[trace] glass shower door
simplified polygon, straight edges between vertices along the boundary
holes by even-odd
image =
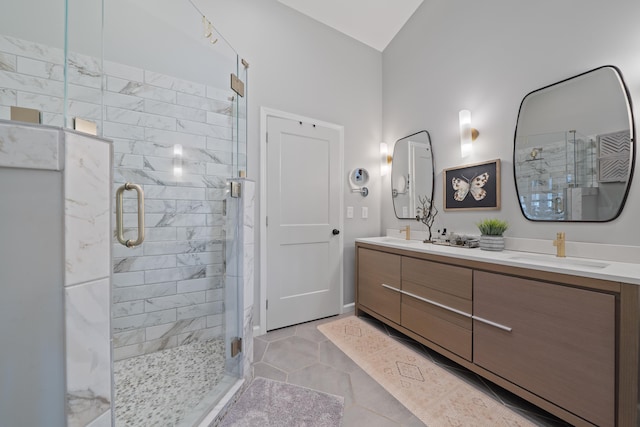
[[[193,425],[241,374],[239,365],[231,362],[230,337],[240,337],[239,320],[229,310],[238,314],[236,289],[226,286],[227,235],[232,227],[226,207],[229,180],[238,168],[238,96],[229,87],[230,75],[238,73],[238,60],[235,52],[189,1],[148,1],[112,0],[105,8],[104,114],[101,128],[104,136],[114,141],[114,192],[127,182],[139,185],[144,193],[145,240],[141,245],[130,248],[113,241],[113,340],[116,425],[156,422],[174,425]],[[138,203],[135,190],[123,192],[124,239],[137,239]]]

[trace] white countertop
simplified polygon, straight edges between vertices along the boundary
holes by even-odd
[[[506,250],[498,252],[482,250],[478,248],[466,248],[424,243],[417,240],[406,240],[386,236],[384,237],[358,238],[356,242],[367,243],[382,246],[475,261],[511,266],[606,280],[640,285],[640,264],[571,257],[561,258],[550,255]]]

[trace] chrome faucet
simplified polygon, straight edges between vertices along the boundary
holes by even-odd
[[[565,250],[565,232],[558,232],[556,236],[556,240],[553,241],[553,245],[556,246],[557,250],[556,256],[559,257],[566,257]]]
[[[399,230],[399,234],[400,233],[406,232],[405,233],[406,240],[410,240],[410,226],[408,225]]]

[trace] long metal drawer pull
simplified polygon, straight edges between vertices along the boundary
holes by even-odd
[[[509,332],[513,331],[511,327],[505,326],[495,322],[476,316],[472,316],[473,319],[478,321],[489,325],[505,331]]]
[[[131,183],[126,183],[116,190],[116,218],[117,238],[120,243],[128,247],[132,247],[140,245],[144,240],[145,236],[144,232],[145,228],[144,219],[144,193],[142,187],[139,185]],[[123,194],[125,190],[134,190],[137,192],[138,212],[138,236],[136,240],[128,240],[124,238],[123,213]]]
[[[403,291],[399,289],[383,283],[381,286],[396,292],[402,293]]]
[[[451,307],[419,296],[403,290],[400,290],[403,294],[419,300],[438,307],[455,313],[463,316],[468,318],[472,318],[472,315],[468,313]]]

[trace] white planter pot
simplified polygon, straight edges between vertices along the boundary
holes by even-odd
[[[481,249],[491,251],[502,251],[504,248],[504,236],[495,236],[481,235],[479,243]]]

